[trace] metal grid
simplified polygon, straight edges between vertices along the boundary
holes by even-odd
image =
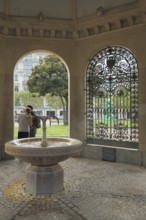
[[[116,146],[137,148],[139,139],[138,136],[138,67],[137,62],[134,56],[131,51],[126,48],[121,47],[117,46],[111,46],[102,50],[93,57],[90,61],[87,68],[86,88],[87,118],[87,143],[92,143],[96,144]]]

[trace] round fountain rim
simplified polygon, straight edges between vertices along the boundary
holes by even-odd
[[[5,143],[5,145],[13,144],[13,146],[16,146],[17,148],[21,147],[19,148],[23,148],[22,144],[24,143],[28,143],[33,142],[36,140],[36,141],[40,141],[43,139],[40,137],[35,137],[31,138],[25,138],[13,140],[11,140]],[[67,143],[69,143],[69,147],[71,145],[82,144],[82,142],[80,140],[72,138],[68,138],[56,137],[47,137],[47,140],[50,141],[54,141],[59,142],[59,141]],[[40,148],[43,148],[45,147],[42,147],[40,144]],[[49,146],[46,147],[49,148]],[[26,148],[25,146],[24,148]],[[56,146],[55,148],[57,148]]]
[[[46,157],[50,156],[52,157],[56,155],[70,155],[79,152],[81,149],[82,143],[80,140],[71,138],[49,137],[46,139],[49,141],[60,141],[68,143],[68,145],[56,147],[46,146],[48,147],[42,147],[41,144],[39,148],[38,146],[36,147],[22,146],[23,143],[32,142],[36,140],[37,141],[41,141],[41,138],[37,137],[33,138],[29,138],[12,140],[5,143],[5,152],[12,155],[16,157],[19,156],[29,156],[30,153],[30,156],[35,156],[39,157],[46,156]]]

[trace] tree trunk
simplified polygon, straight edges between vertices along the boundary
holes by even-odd
[[[60,96],[63,107],[63,123],[64,125],[68,125],[68,96],[67,98],[65,97],[61,97]]]

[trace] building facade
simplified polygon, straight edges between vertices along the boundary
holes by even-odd
[[[17,91],[23,91],[28,90],[27,86],[27,82],[31,73],[32,68],[36,65],[38,65],[41,60],[46,56],[48,55],[48,53],[42,52],[38,52],[36,53],[32,53],[27,55],[18,61],[15,68],[14,73],[14,90]]]

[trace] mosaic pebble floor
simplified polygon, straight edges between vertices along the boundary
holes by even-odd
[[[85,158],[71,158],[59,164],[63,167],[64,173],[64,191],[53,195],[42,195],[34,196],[25,190],[25,172],[26,164],[16,159],[15,160],[3,161],[0,162],[0,220],[77,220],[146,220],[146,169],[142,167],[119,163],[115,163],[103,161],[98,161]]]

